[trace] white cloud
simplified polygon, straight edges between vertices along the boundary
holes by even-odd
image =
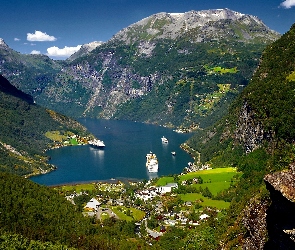
[[[30,55],[31,54],[37,55],[42,53],[41,52],[36,50],[32,50],[34,51],[31,51]]]
[[[295,0],[286,0],[279,5],[282,6],[284,8],[288,9],[295,6]]]
[[[47,54],[48,56],[59,57],[68,57],[75,53],[76,52],[80,49],[82,45],[79,45],[75,47],[69,47],[65,46],[65,47],[61,49],[55,46],[51,47],[47,49]]]
[[[27,40],[30,41],[56,41],[57,39],[53,36],[51,36],[47,34],[40,31],[35,31],[35,33],[27,33]]]
[[[18,38],[14,38],[14,41],[20,41],[20,39]]]

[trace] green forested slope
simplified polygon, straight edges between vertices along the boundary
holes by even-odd
[[[209,129],[200,131],[189,140],[189,145],[200,152],[202,162],[208,162],[215,166],[236,166],[237,170],[243,172],[240,182],[234,185],[230,189],[220,193],[218,197],[231,202],[226,221],[226,233],[218,235],[226,248],[230,249],[236,246],[242,246],[249,233],[243,225],[242,212],[252,199],[262,203],[270,203],[268,192],[265,187],[264,178],[266,174],[288,168],[289,164],[295,161],[294,141],[295,137],[294,121],[295,117],[294,109],[295,105],[294,100],[295,79],[294,81],[295,59],[295,25],[278,40],[265,49],[259,66],[248,85],[231,106],[229,114]]]
[[[135,237],[134,228],[134,222],[117,221],[113,219],[106,220],[103,227],[99,224],[93,224],[94,220],[83,216],[81,212],[70,202],[57,192],[47,187],[39,185],[21,177],[6,173],[0,172],[0,183],[1,187],[0,192],[0,249],[68,249],[64,245],[86,250],[95,249],[100,249],[104,250],[111,249],[144,249],[145,243],[137,239],[131,240]]]
[[[265,44],[258,44],[229,41],[224,40],[217,42],[212,41],[209,43],[190,43],[183,38],[183,40],[176,41],[168,39],[157,41],[153,53],[153,57],[136,56],[138,53],[137,49],[138,44],[131,45],[126,45],[116,44],[115,51],[113,58],[120,58],[118,67],[128,67],[139,76],[159,75],[159,81],[151,81],[146,94],[138,98],[132,98],[118,106],[117,110],[113,117],[120,119],[124,119],[178,126],[182,125],[187,127],[192,124],[200,124],[201,128],[211,125],[219,119],[226,113],[228,106],[231,102],[248,82],[258,64],[258,61]],[[117,81],[118,74],[110,70],[106,71],[112,83]],[[99,61],[99,56],[94,53],[83,59],[89,61]],[[132,80],[135,82],[126,89],[138,88],[142,88],[139,83],[135,84],[138,79]],[[228,85],[227,89],[223,90],[219,85]],[[113,87],[111,86],[106,92],[110,91]],[[104,46],[102,46],[98,49],[102,50]],[[188,51],[181,53],[178,51]]]
[[[273,131],[278,139],[293,141],[295,137],[295,117],[294,113],[295,101],[294,97],[295,83],[295,25],[293,25],[288,33],[287,33],[280,39],[266,49],[263,55],[263,61],[256,72],[250,85],[243,94],[242,98],[250,104],[257,114],[257,119],[261,120],[265,128]]]
[[[0,169],[3,171],[14,172],[22,175],[31,173],[35,170],[41,169],[46,170],[52,168],[46,162],[46,158],[43,152],[47,148],[52,141],[45,136],[46,131],[59,131],[64,134],[67,130],[77,134],[83,135],[87,134],[86,129],[80,125],[75,121],[71,120],[52,111],[47,110],[33,103],[32,99],[29,95],[25,94],[14,87],[3,77],[0,74],[0,143]]]

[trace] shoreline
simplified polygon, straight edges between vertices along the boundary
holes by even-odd
[[[116,184],[120,182],[124,183],[128,182],[127,183],[141,182],[145,179],[141,179],[129,178],[124,177],[120,178],[121,177],[117,178],[113,178],[104,180],[94,180],[73,182],[65,183],[54,185],[46,185],[47,187],[54,188],[65,186],[72,186],[86,184],[94,184],[101,183]]]

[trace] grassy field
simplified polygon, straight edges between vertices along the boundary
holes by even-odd
[[[83,183],[81,184],[69,185],[65,185],[58,187],[56,187],[56,189],[60,189],[60,187],[62,191],[67,192],[65,191],[70,191],[74,190],[78,193],[82,191],[83,189],[83,191],[88,190],[94,190],[96,185],[95,183]]]
[[[63,135],[61,135],[59,131],[49,131],[45,133],[45,136],[50,139],[54,141],[62,142],[63,141],[67,139],[67,136]]]
[[[217,168],[209,170],[202,170],[185,174],[186,175],[180,175],[179,178],[181,182],[195,178],[200,176],[203,180],[203,184],[191,184],[197,188],[201,187],[203,188],[207,187],[213,195],[217,195],[217,193],[221,191],[230,187],[230,184],[234,181],[238,181],[234,177],[242,174],[237,172],[236,168],[228,167],[230,168]],[[213,200],[206,197],[202,196],[202,194],[196,193],[188,193],[179,195],[183,201],[189,201],[193,202],[197,200],[203,200],[203,202],[198,203],[203,206],[208,206],[215,207],[219,209],[228,208],[230,203],[224,201],[218,200]],[[163,186],[169,183],[174,182],[174,177],[162,177],[157,181],[156,186]]]
[[[164,186],[168,183],[170,183],[174,182],[174,178],[172,177],[162,177],[156,182],[156,186]]]
[[[115,207],[111,207],[112,211],[122,220],[130,221],[134,220],[137,221],[142,220],[145,214],[143,211],[133,208],[127,208],[123,206],[117,206]],[[130,212],[130,216],[127,215],[127,210],[131,211]]]
[[[207,72],[212,74],[213,73],[218,73],[223,74],[230,73],[234,74],[232,73],[237,73],[238,71],[236,67],[232,68],[224,68],[217,66],[216,67],[208,68],[210,67],[205,67],[207,70]]]
[[[73,138],[70,139],[70,144],[73,145],[78,145],[78,143],[77,139]]]
[[[204,197],[200,194],[196,193],[189,193],[185,194],[181,194],[179,195],[183,201],[191,201],[191,202],[203,200],[200,203],[200,205],[204,207],[208,206],[210,207],[214,207],[218,209],[225,209],[229,207],[230,203],[231,202],[227,202],[220,200],[213,200],[206,197]]]
[[[203,170],[190,173],[180,176],[180,180],[182,181],[192,179],[199,176],[203,179],[203,184],[193,184],[194,186],[199,187],[201,186],[203,188],[208,187],[212,194],[215,195],[219,192],[230,187],[231,181],[232,181],[234,176],[239,175],[241,174],[236,172],[236,168],[229,167],[231,168],[219,168],[208,170]]]
[[[289,81],[295,81],[295,71],[293,71],[289,76],[288,75],[286,79]]]

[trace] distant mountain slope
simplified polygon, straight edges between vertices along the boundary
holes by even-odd
[[[46,57],[28,55],[24,56],[10,50],[5,46],[0,47],[0,69],[11,82],[22,90],[32,95],[37,103],[73,117],[85,116],[134,120],[173,126],[184,126],[199,125],[204,128],[220,118],[227,109],[228,105],[248,82],[257,66],[262,51],[265,46],[279,37],[279,34],[271,30],[258,18],[226,9],[220,10],[192,11],[180,14],[159,13],[146,18],[130,26],[115,34],[113,38],[90,51],[85,52],[86,45],[68,60],[63,62],[53,61]],[[25,65],[32,65],[28,69]]]
[[[26,94],[15,87],[9,83],[9,81],[2,76],[0,74],[0,91],[9,95],[11,95],[19,98],[32,104],[34,102],[32,96]]]
[[[20,91],[10,84],[4,77],[0,75],[0,117],[1,121],[0,126],[0,170],[15,173],[22,175],[43,172],[52,169],[52,166],[46,163],[46,157],[43,152],[50,146],[48,145],[54,142],[45,136],[45,132],[56,131],[60,131],[62,134],[67,132],[74,134],[86,135],[87,133],[85,128],[75,121],[69,119],[53,111],[47,110],[33,103],[32,97]]]
[[[84,56],[88,54],[93,50],[99,46],[103,44],[104,43],[99,41],[95,41],[87,44],[82,45],[81,48],[67,59],[68,61],[72,61],[80,57]]]
[[[257,18],[225,9],[221,10],[196,11],[180,14],[159,13],[146,18],[122,30],[109,41],[102,45],[85,57],[72,61],[70,68],[65,67],[65,71],[73,75],[87,86],[84,76],[88,76],[87,82],[92,77],[91,87],[93,91],[83,114],[108,118],[128,119],[169,125],[186,125],[201,123],[201,126],[207,126],[222,115],[228,104],[240,90],[242,86],[246,85],[257,65],[261,52],[266,44],[278,38],[278,33],[270,30]]]

